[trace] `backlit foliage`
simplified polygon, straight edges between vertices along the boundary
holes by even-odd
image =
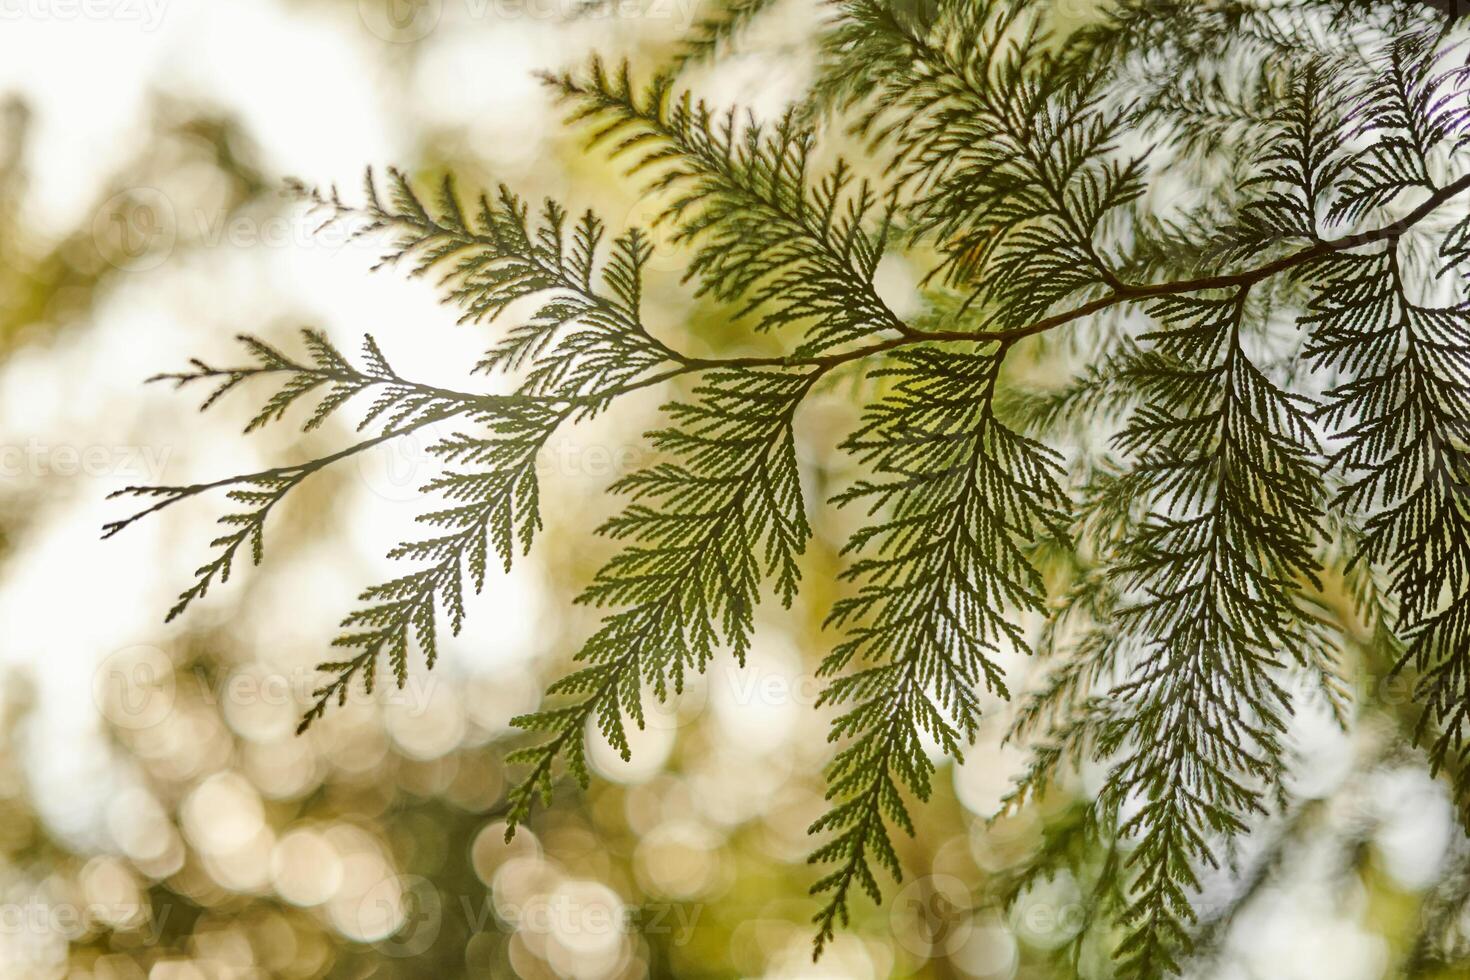
[[[402,686],[418,652],[432,667],[442,626],[457,632],[491,562],[509,567],[541,529],[536,457],[556,431],[601,413],[626,393],[685,379],[647,442],[658,460],[613,485],[624,507],[600,529],[619,546],[580,597],[604,615],[540,711],[514,720],[533,737],[511,757],[526,769],[505,803],[512,833],[566,772],[586,784],[589,724],[625,757],[647,693],[666,701],[718,656],[745,659],[763,592],[789,605],[799,590],[813,507],[849,507],[862,518],[849,543],[818,708],[831,716],[828,811],[813,824],[818,955],[863,893],[881,901],[882,875],[903,876],[895,836],[912,829],[938,769],[981,737],[983,697],[1014,697],[1008,737],[1033,753],[1007,804],[1022,807],[1086,764],[1109,773],[1076,829],[1107,857],[1081,867],[1064,846],[1040,855],[1034,878],[1068,867],[1098,896],[1085,932],[1104,935],[1121,977],[1177,974],[1197,948],[1200,885],[1267,816],[1291,809],[1291,716],[1318,697],[1349,725],[1347,640],[1313,605],[1324,574],[1361,576],[1365,618],[1397,610],[1378,632],[1418,684],[1419,739],[1470,811],[1470,501],[1470,295],[1470,102],[1465,33],[1417,3],[1118,4],[1107,18],[1059,35],[1049,5],[998,0],[840,0],[821,44],[821,67],[808,98],[767,122],[689,94],[681,69],[720,56],[769,4],[743,1],[703,24],[677,70],[646,78],[599,62],[545,79],[594,148],[623,162],[687,256],[685,281],[750,330],[774,334],[785,355],[700,358],[642,320],[649,233],[499,192],[469,199],[446,180],[431,192],[397,172],[369,180],[358,200],[303,190],[327,220],[359,219],[393,241],[385,261],[438,277],[447,300],[495,337],[478,369],[515,379],[508,396],[450,391],[402,379],[370,339],[359,366],[311,331],[301,359],[245,337],[250,363],[161,376],[181,386],[215,383],[206,407],[231,390],[276,383],[247,432],[311,401],[308,429],[355,400],[379,434],[320,460],[201,485],[133,488],[156,509],[219,488],[238,506],[171,616],[227,577],[241,547],[259,563],[268,512],[303,479],[339,458],[445,419],[459,427],[432,447],[444,470],[426,485],[425,534],[394,549],[405,574],[367,589],[346,619],[303,729],[386,666]],[[814,385],[862,372],[863,425],[838,447],[860,475],[831,501],[805,499],[793,422]],[[921,312],[900,317],[874,283],[887,254],[924,266]],[[1048,387],[1008,379],[1017,355],[1067,373]],[[1022,692],[1003,664],[1035,646],[1038,669]],[[1206,191],[1184,204],[1158,200],[1167,174]]]

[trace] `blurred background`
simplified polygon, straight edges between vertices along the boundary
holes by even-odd
[[[1023,756],[996,748],[1004,714],[961,767],[946,767],[903,857],[912,875],[878,908],[868,906],[818,965],[810,962],[809,822],[822,811],[820,768],[829,751],[812,668],[831,639],[820,631],[845,520],[819,507],[805,590],[792,614],[765,609],[748,667],[720,664],[674,708],[654,709],[627,765],[594,739],[597,780],[586,794],[569,786],[508,845],[494,814],[508,782],[502,761],[510,716],[531,709],[593,624],[570,600],[607,552],[589,533],[613,507],[601,490],[642,461],[637,434],[656,420],[657,391],[556,440],[543,461],[550,528],[531,559],[492,580],[432,674],[417,667],[407,687],[354,698],[301,738],[293,732],[337,623],[359,589],[393,572],[383,552],[411,531],[418,488],[432,473],[426,431],[311,478],[273,519],[264,566],[245,569],[169,626],[162,617],[206,551],[222,501],[198,498],[101,544],[98,529],[129,510],[106,494],[129,484],[203,481],[331,452],[353,438],[346,420],[305,436],[293,425],[240,436],[252,400],[243,394],[200,416],[197,393],[140,383],[197,355],[217,365],[242,362],[233,336],[250,331],[294,352],[299,328],[314,326],[349,351],[369,332],[405,376],[466,389],[488,328],[457,327],[428,282],[369,271],[379,248],[317,223],[280,191],[287,176],[357,196],[365,166],[395,165],[420,176],[453,169],[466,189],[506,182],[525,195],[596,207],[615,229],[652,217],[614,167],[584,155],[531,72],[577,65],[592,51],[650,66],[667,57],[707,11],[688,0],[289,0],[0,0],[0,977],[178,980],[339,977],[846,977],[1018,978],[1106,975],[1106,955],[1057,956],[1088,919],[1089,897],[1065,874],[1028,888],[1009,911],[997,899],[1042,846],[1064,846],[1095,773],[1026,814],[989,821]],[[1421,896],[1465,877],[1465,847],[1443,791],[1415,756],[1396,750],[1394,698],[1378,691],[1379,710],[1345,736],[1324,722],[1296,733],[1310,758],[1299,787],[1310,803],[1276,839],[1296,844],[1244,859],[1257,873],[1207,889],[1206,922],[1226,938],[1197,976],[1368,979],[1402,974],[1427,928],[1458,936],[1467,923],[1423,920]],[[737,52],[689,78],[709,98],[775,113],[809,80],[819,2],[786,0],[760,15]],[[748,350],[753,341],[678,285],[679,258],[658,241],[648,319],[698,350]],[[831,445],[854,422],[852,400],[833,390],[803,410],[800,428],[813,501],[837,478]],[[915,302],[910,269],[885,267],[884,290],[898,307]]]

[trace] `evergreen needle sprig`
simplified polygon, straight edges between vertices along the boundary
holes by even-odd
[[[830,811],[811,825],[811,833],[834,833],[809,859],[838,865],[811,890],[830,893],[817,916],[816,955],[833,938],[838,921],[847,922],[850,892],[855,883],[876,901],[881,895],[870,865],[875,862],[899,879],[901,869],[885,821],[914,833],[900,787],[927,801],[934,769],[920,737],[925,733],[956,760],[978,732],[980,685],[1006,697],[1003,674],[992,658],[999,642],[1025,647],[1024,636],[1006,613],[1042,609],[1043,583],[1023,551],[1030,540],[1047,533],[1064,535],[1062,510],[1067,504],[1055,476],[1058,459],[1046,447],[1006,427],[992,410],[1005,347],[998,344],[982,355],[926,349],[896,355],[889,395],[870,409],[867,424],[844,445],[877,476],[857,483],[836,498],[839,504],[867,503],[869,517],[883,517],[854,535],[846,550],[858,557],[843,574],[858,585],[857,593],[836,602],[828,623],[848,628],[848,635],[823,662],[818,674],[831,679],[817,703],[843,707],[832,723],[830,741],[847,743],[828,766]]]
[[[639,89],[626,64],[613,74],[596,58],[582,74],[545,75],[543,79],[573,107],[572,123],[596,123],[592,144],[611,144],[614,153],[634,157],[627,174],[648,177],[648,191],[668,201],[656,221],[673,223],[675,243],[689,247],[691,256],[685,279],[700,281],[699,291],[727,302],[742,302],[738,316],[762,310],[758,325],[764,331],[804,322],[808,325],[795,354],[808,357],[885,330],[906,334],[910,329],[879,297],[873,282],[899,201],[892,193],[883,195],[840,158],[825,175],[810,171],[817,133],[803,126],[795,109],[767,128],[733,108],[719,113],[686,92],[676,93],[674,76],[661,74]]]
[[[206,412],[226,394],[253,378],[282,379],[282,384],[245,426],[247,434],[282,418],[300,399],[317,392],[320,398],[303,425],[304,432],[318,428],[353,396],[376,390],[376,397],[357,425],[359,432],[380,420],[384,429],[377,435],[317,459],[202,483],[182,485],[128,486],[112,493],[110,497],[135,497],[154,500],[148,507],[104,525],[102,538],[112,537],[139,520],[185,500],[223,488],[228,499],[242,508],[217,519],[227,532],[210,542],[218,553],[195,571],[195,582],[181,593],[166,617],[171,622],[195,600],[205,596],[212,584],[228,582],[240,547],[248,545],[251,562],[257,565],[264,559],[264,525],[275,506],[308,477],[340,461],[430,425],[464,414],[487,411],[497,400],[491,396],[472,395],[408,381],[394,372],[371,337],[364,338],[365,369],[356,369],[320,332],[308,329],[301,332],[311,358],[307,363],[296,361],[257,338],[243,335],[238,338],[255,359],[253,364],[219,369],[195,358],[190,370],[156,375],[149,382],[170,382],[178,389],[201,382],[216,383],[199,409]]]

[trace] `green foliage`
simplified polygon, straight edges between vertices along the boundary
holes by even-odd
[[[404,685],[415,646],[433,666],[441,615],[457,631],[493,560],[508,568],[542,527],[535,459],[555,431],[604,411],[626,393],[684,379],[647,441],[659,459],[611,487],[626,503],[600,530],[620,546],[580,596],[604,615],[540,710],[514,721],[533,737],[509,757],[527,768],[505,803],[510,833],[550,796],[563,769],[585,784],[590,727],[626,758],[648,696],[667,701],[727,649],[743,664],[762,595],[792,604],[811,533],[793,419],[815,384],[851,366],[866,370],[861,427],[839,446],[857,475],[832,503],[857,508],[819,708],[832,712],[827,812],[813,824],[818,955],[849,916],[857,890],[880,900],[879,870],[902,876],[895,828],[909,833],[940,768],[982,736],[982,697],[1011,698],[1004,654],[1036,648],[1038,671],[1011,708],[1008,736],[1033,752],[1006,805],[1069,789],[1078,766],[1105,766],[1107,783],[1034,858],[1009,895],[1065,866],[1092,889],[1085,932],[1112,948],[1120,977],[1176,974],[1215,931],[1195,909],[1204,874],[1228,872],[1235,843],[1292,806],[1290,728],[1305,699],[1322,696],[1346,725],[1344,634],[1317,601],[1329,573],[1348,582],[1380,645],[1415,675],[1423,714],[1415,734],[1470,805],[1470,503],[1469,218],[1470,87],[1448,27],[1413,4],[1120,4],[1104,19],[1064,38],[1048,33],[1047,5],[991,0],[905,5],[844,0],[822,45],[823,68],[808,98],[771,122],[706,106],[665,73],[644,82],[599,63],[545,79],[592,141],[627,163],[688,255],[684,278],[734,320],[772,334],[787,353],[770,357],[693,357],[649,333],[641,311],[648,236],[546,203],[536,214],[506,188],[467,207],[446,179],[428,204],[401,173],[368,182],[361,207],[302,189],[330,220],[358,218],[394,242],[384,260],[434,274],[468,323],[510,320],[476,368],[512,379],[512,394],[482,397],[403,380],[369,340],[361,371],[313,332],[304,363],[247,339],[254,365],[164,376],[182,385],[213,378],[210,401],[263,375],[280,381],[246,431],[279,419],[314,394],[306,428],[319,428],[359,392],[376,392],[363,420],[380,434],[313,462],[195,486],[129,489],[158,500],[136,517],[215,488],[241,506],[174,614],[227,574],[246,542],[258,562],[266,516],[304,477],[341,458],[431,423],[456,421],[432,448],[445,467],[424,489],[442,502],[420,518],[428,533],[391,551],[412,570],[363,592],[301,727],[321,718],[357,678],[370,691],[381,659]],[[921,314],[901,318],[881,299],[874,278],[890,250],[926,267]],[[1149,197],[1170,169],[1211,187],[1210,199],[1161,217]],[[713,56],[764,3],[740,3],[700,30],[693,56]],[[823,115],[860,137],[861,160],[835,159]],[[1032,391],[1009,373],[1023,357],[1060,382]]]
[[[839,504],[864,504],[873,522],[855,534],[845,550],[856,557],[843,575],[858,584],[856,593],[836,603],[829,622],[847,628],[848,635],[823,662],[818,673],[833,678],[818,702],[843,708],[832,724],[831,741],[847,743],[828,766],[830,811],[811,826],[812,833],[836,833],[810,860],[839,865],[812,890],[832,893],[818,916],[817,950],[832,937],[838,919],[846,920],[850,886],[857,883],[876,900],[881,895],[871,867],[875,861],[898,878],[901,870],[884,820],[913,832],[901,787],[926,801],[935,769],[920,738],[925,734],[955,759],[979,731],[979,685],[1006,696],[1003,674],[990,655],[1002,644],[1025,647],[1024,633],[1004,614],[1018,610],[1042,611],[1044,587],[1023,548],[1043,534],[1062,535],[1064,495],[1055,477],[1057,461],[1052,451],[996,420],[993,398],[1004,347],[986,355],[917,348],[894,355],[889,393],[869,409],[866,425],[843,445],[874,474],[836,497]]]
[[[778,0],[720,0],[710,5],[717,9],[693,23],[673,66],[680,69],[710,61],[734,46],[747,28],[763,14],[778,5]]]
[[[800,125],[794,109],[768,128],[732,109],[718,113],[686,92],[674,93],[672,76],[658,76],[640,93],[626,69],[611,75],[595,60],[582,78],[564,74],[546,79],[573,107],[571,123],[594,122],[593,144],[612,144],[614,153],[631,157],[629,176],[646,176],[647,190],[667,202],[656,220],[675,224],[674,242],[691,250],[685,280],[699,279],[698,293],[738,305],[737,317],[760,311],[756,329],[775,330],[795,323],[807,330],[792,355],[804,359],[884,330],[909,331],[878,297],[872,281],[885,245],[896,199],[884,206],[868,180],[855,180],[851,168],[841,159],[826,173],[810,172],[816,134]]]
[[[1096,736],[1101,754],[1120,753],[1103,804],[1120,811],[1133,794],[1139,806],[1118,830],[1139,839],[1128,861],[1137,873],[1129,916],[1132,931],[1118,950],[1125,970],[1146,976],[1177,968],[1171,950],[1186,944],[1197,865],[1216,863],[1210,833],[1244,833],[1248,814],[1265,811],[1260,785],[1278,786],[1286,760],[1282,739],[1290,700],[1280,674],[1290,663],[1309,667],[1322,659],[1306,647],[1299,588],[1316,582],[1313,549],[1320,483],[1307,399],[1280,391],[1247,357],[1239,341],[1249,293],[1243,288],[1233,295],[1168,299],[1150,309],[1167,328],[1149,336],[1156,356],[1136,373],[1141,404],[1115,443],[1136,462],[1134,490],[1159,503],[1120,548],[1113,572],[1132,599],[1116,609],[1107,629],[1124,632],[1147,650],[1125,681],[1114,687],[1111,716]]]
[[[320,398],[303,425],[305,432],[317,428],[352,397],[371,390],[377,395],[356,426],[359,431],[381,422],[383,432],[349,449],[300,464],[279,467],[207,483],[169,486],[129,486],[111,495],[156,498],[155,503],[134,515],[107,524],[102,535],[109,538],[141,518],[190,497],[220,489],[243,510],[221,516],[217,522],[229,531],[211,542],[217,556],[197,569],[195,583],[183,592],[168,614],[168,621],[178,616],[196,599],[204,597],[214,581],[227,582],[239,549],[248,544],[251,560],[258,565],[263,559],[265,522],[272,509],[294,488],[312,474],[345,457],[436,422],[482,410],[495,400],[414,383],[397,375],[370,336],[364,342],[365,371],[356,369],[321,333],[308,329],[301,332],[310,356],[308,363],[297,362],[259,339],[247,336],[238,338],[255,360],[251,365],[218,369],[197,358],[188,371],[160,374],[149,380],[170,382],[179,388],[199,382],[216,384],[200,407],[207,411],[227,393],[255,378],[269,378],[281,384],[244,428],[247,434],[281,419],[301,399],[314,393]]]
[[[428,447],[447,469],[423,488],[444,498],[448,505],[419,516],[436,534],[398,545],[389,556],[419,564],[419,569],[362,592],[362,607],[344,618],[336,646],[357,652],[350,659],[325,663],[320,668],[337,676],[316,690],[317,700],[301,720],[302,731],[322,715],[333,698],[344,703],[354,676],[371,692],[377,660],[386,653],[399,687],[406,683],[410,643],[416,641],[430,667],[437,657],[437,615],[442,610],[455,634],[463,626],[466,571],[476,592],[483,590],[491,551],[508,570],[516,553],[529,550],[540,524],[537,454],[564,421],[591,417],[617,394],[645,383],[655,369],[680,359],[645,331],[640,319],[642,271],[651,250],[643,233],[634,228],[612,241],[599,271],[598,260],[605,226],[589,211],[569,231],[566,212],[548,200],[534,226],[523,203],[503,187],[495,201],[482,196],[471,219],[446,178],[433,208],[424,204],[401,173],[392,172],[390,204],[383,204],[370,175],[367,185],[366,233],[389,230],[398,236],[384,262],[413,261],[415,275],[440,267],[448,299],[465,309],[463,320],[493,319],[520,300],[538,299],[537,310],[490,349],[476,368],[486,371],[522,369],[517,395],[497,402],[497,410],[473,416],[479,431],[451,433]],[[339,219],[354,213],[335,195],[312,198]]]
[[[1432,766],[1452,769],[1462,806],[1470,801],[1464,721],[1470,704],[1465,695],[1470,678],[1470,516],[1465,493],[1470,486],[1470,400],[1470,311],[1463,302],[1447,307],[1424,306],[1410,297],[1395,244],[1381,253],[1339,260],[1318,296],[1312,312],[1313,344],[1307,356],[1328,367],[1351,370],[1344,382],[1331,391],[1325,415],[1341,435],[1334,461],[1352,476],[1336,503],[1369,513],[1362,530],[1362,553],[1388,571],[1398,610],[1397,628],[1408,643],[1398,666],[1413,665],[1418,674],[1414,699],[1425,707],[1415,736],[1429,741]]]
[[[624,717],[643,725],[642,690],[647,684],[660,700],[681,692],[687,670],[703,671],[722,642],[743,662],[750,640],[761,578],[772,578],[778,595],[789,604],[798,584],[797,558],[811,533],[803,511],[791,424],[793,413],[817,375],[813,370],[750,369],[711,372],[694,391],[695,400],[666,405],[670,426],[651,434],[652,444],[672,457],[620,480],[613,488],[631,498],[626,508],[600,531],[627,544],[601,569],[579,601],[614,608],[576,657],[584,666],[553,684],[547,694],[571,697],[567,705],[514,720],[525,729],[550,735],[547,740],[514,753],[512,760],[531,764],[530,775],[511,793],[507,835],[527,816],[536,794],[550,797],[554,759],[566,752],[571,770],[585,786],[588,776],[581,740],[588,720],[594,718],[605,738],[625,759],[630,756]]]

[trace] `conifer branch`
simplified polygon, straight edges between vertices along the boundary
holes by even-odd
[[[1219,861],[1209,835],[1242,833],[1247,816],[1264,811],[1263,790],[1277,788],[1285,758],[1280,740],[1290,706],[1279,676],[1286,665],[1310,660],[1298,630],[1301,582],[1316,583],[1314,550],[1322,482],[1310,462],[1316,448],[1308,399],[1280,392],[1250,361],[1240,346],[1248,293],[1244,288],[1218,299],[1163,300],[1152,311],[1167,327],[1152,336],[1161,355],[1182,364],[1212,365],[1187,373],[1153,373],[1142,379],[1148,400],[1117,440],[1121,449],[1137,456],[1145,490],[1160,508],[1128,543],[1116,572],[1130,597],[1113,624],[1146,639],[1148,654],[1112,693],[1127,706],[1115,714],[1098,745],[1101,756],[1127,745],[1113,772],[1103,805],[1118,813],[1131,795],[1140,802],[1119,833],[1138,838],[1127,863],[1134,874],[1127,915],[1132,930],[1117,951],[1123,976],[1149,977],[1178,970],[1177,951],[1189,949],[1190,893],[1198,887],[1196,866]]]
[[[976,735],[979,717],[978,685],[1007,697],[1003,676],[991,655],[1000,642],[1025,648],[1025,636],[1006,616],[1015,610],[1042,609],[1043,583],[1023,552],[1027,542],[1042,534],[1062,535],[1063,494],[1053,475],[1058,460],[1045,447],[1009,429],[994,416],[993,400],[1005,347],[980,355],[922,349],[896,355],[890,395],[869,410],[868,424],[844,446],[879,477],[859,482],[836,499],[839,504],[863,502],[882,519],[856,534],[845,550],[858,556],[843,576],[859,584],[856,594],[837,602],[828,621],[850,634],[824,661],[818,674],[831,678],[818,703],[844,707],[832,724],[830,741],[848,741],[826,770],[832,807],[810,830],[835,834],[809,860],[838,866],[812,887],[815,894],[830,892],[817,916],[816,955],[832,939],[837,922],[847,920],[850,891],[855,883],[876,901],[881,895],[870,865],[876,862],[896,878],[902,876],[886,823],[914,832],[902,790],[927,801],[933,768],[919,737],[925,732],[955,759]],[[844,675],[852,663],[873,664]]]
[[[620,545],[579,598],[604,614],[541,710],[513,720],[537,739],[510,756],[527,769],[504,803],[512,832],[553,790],[563,768],[585,784],[590,728],[626,758],[647,697],[668,700],[725,648],[743,660],[762,595],[793,601],[809,535],[793,418],[818,379],[862,363],[861,429],[841,446],[860,473],[834,503],[866,507],[846,550],[849,587],[828,618],[843,634],[820,668],[836,751],[827,769],[830,809],[816,823],[816,953],[832,942],[858,891],[880,898],[879,868],[900,876],[894,828],[914,832],[911,799],[928,799],[937,769],[926,743],[957,760],[977,735],[985,692],[1009,697],[999,651],[1031,649],[1023,618],[1038,617],[1044,670],[1016,708],[1006,737],[1034,750],[1005,807],[1024,807],[1085,762],[1109,767],[1099,798],[1077,802],[1010,882],[1009,895],[1065,866],[1093,896],[1084,931],[1117,933],[1120,976],[1163,977],[1221,930],[1196,910],[1199,883],[1266,814],[1289,804],[1287,738],[1298,680],[1320,685],[1345,719],[1335,681],[1342,632],[1326,616],[1317,570],[1328,563],[1374,620],[1374,642],[1417,678],[1417,738],[1470,815],[1470,505],[1470,355],[1470,219],[1447,213],[1470,192],[1470,72],[1452,57],[1454,37],[1409,2],[1167,5],[1122,0],[1105,21],[1065,39],[1046,34],[1043,6],[1010,0],[940,0],[915,6],[840,0],[813,94],[770,123],[694,100],[669,73],[637,85],[626,66],[544,76],[582,126],[659,200],[694,289],[781,337],[784,355],[697,357],[648,329],[642,309],[650,239],[548,201],[535,210],[506,188],[466,203],[448,179],[426,197],[398,170],[368,181],[361,206],[297,186],[319,212],[392,239],[382,262],[433,275],[465,323],[501,324],[475,370],[504,376],[506,394],[474,395],[402,379],[369,340],[360,369],[310,331],[302,359],[246,338],[254,363],[223,369],[201,362],[159,380],[212,387],[204,407],[245,384],[278,382],[246,430],[276,422],[310,397],[309,430],[363,392],[380,433],[318,460],[198,485],[125,489],[152,502],[103,534],[214,488],[238,506],[171,616],[225,577],[243,547],[258,561],[267,514],[313,471],[446,418],[458,424],[431,447],[443,467],[424,488],[441,499],[419,519],[430,530],[389,552],[409,570],[363,592],[302,721],[303,730],[385,665],[402,686],[416,648],[432,667],[445,623],[455,633],[494,561],[507,568],[530,549],[542,526],[535,458],[557,430],[600,414],[626,394],[681,381],[650,441],[660,460],[614,484],[626,506],[599,530]],[[923,310],[908,323],[880,298],[875,280],[885,254],[921,263]],[[1147,189],[1177,166],[1219,191],[1177,219],[1152,212]],[[861,136],[872,167],[819,166],[822,111]],[[690,57],[718,53],[767,0],[741,1],[699,31]],[[1022,342],[1109,311],[1107,339],[1069,330],[1066,344]],[[1017,362],[1035,377],[1068,375],[1049,391],[1016,394]],[[1354,564],[1332,550],[1339,538],[1357,541]]]
[[[1398,630],[1408,642],[1394,669],[1412,666],[1418,673],[1414,695],[1423,708],[1414,736],[1428,743],[1431,766],[1451,770],[1463,806],[1470,795],[1465,727],[1470,701],[1470,527],[1466,496],[1470,475],[1470,311],[1463,304],[1446,308],[1423,306],[1408,295],[1396,238],[1377,254],[1341,258],[1328,273],[1309,322],[1313,339],[1306,355],[1325,367],[1352,367],[1353,378],[1333,389],[1323,415],[1340,446],[1331,460],[1352,477],[1335,502],[1352,513],[1365,512],[1362,552],[1387,568],[1398,611]]]
[[[359,431],[380,420],[384,427],[380,434],[320,458],[208,482],[184,485],[128,486],[108,496],[150,499],[154,502],[131,515],[105,524],[102,536],[107,539],[140,520],[180,502],[219,489],[226,489],[226,498],[242,508],[217,519],[228,531],[210,542],[217,555],[195,570],[195,583],[181,593],[166,617],[171,622],[216,582],[227,583],[240,548],[248,545],[252,564],[260,564],[264,555],[264,530],[268,516],[287,494],[310,476],[340,461],[427,426],[462,415],[486,411],[497,402],[493,397],[472,395],[408,381],[392,369],[371,337],[364,338],[364,370],[356,369],[319,331],[301,331],[311,357],[310,363],[298,362],[256,338],[242,335],[238,339],[256,359],[254,364],[220,369],[194,358],[189,371],[161,374],[148,380],[172,382],[177,389],[209,380],[216,384],[199,409],[206,412],[226,394],[252,379],[284,377],[283,383],[245,427],[248,433],[280,419],[302,398],[315,393],[320,397],[302,430],[313,431],[354,396],[374,390],[377,396],[357,425]]]
[[[810,323],[795,353],[810,356],[888,329],[904,335],[910,328],[881,301],[872,283],[897,203],[891,194],[883,198],[867,180],[855,180],[850,166],[840,159],[826,175],[810,173],[815,134],[801,125],[794,109],[768,129],[732,109],[719,113],[687,93],[675,93],[672,76],[657,76],[640,92],[625,65],[613,75],[595,58],[581,78],[569,73],[542,76],[573,107],[572,123],[597,122],[592,144],[612,144],[613,154],[634,156],[628,175],[649,174],[648,191],[670,198],[657,220],[674,223],[676,242],[692,250],[685,280],[698,279],[700,290],[726,302],[743,302],[739,316],[764,309],[757,326],[764,331],[805,321]]]
[[[626,544],[602,569],[578,600],[585,604],[617,607],[575,657],[583,666],[550,686],[547,695],[571,695],[570,703],[513,719],[516,726],[551,738],[513,753],[511,761],[531,764],[530,771],[511,792],[507,836],[526,819],[536,799],[550,798],[555,760],[564,755],[572,774],[585,786],[588,777],[582,740],[587,723],[594,718],[604,738],[626,759],[630,753],[625,718],[643,727],[642,692],[646,684],[660,701],[681,692],[688,671],[703,671],[719,644],[730,646],[743,664],[762,578],[773,579],[777,596],[789,606],[800,578],[796,560],[810,535],[797,475],[791,426],[795,410],[822,371],[738,369],[712,374],[694,389],[695,400],[665,406],[671,426],[653,434],[653,445],[673,457],[622,479],[613,489],[630,497],[630,504],[599,531]]]

